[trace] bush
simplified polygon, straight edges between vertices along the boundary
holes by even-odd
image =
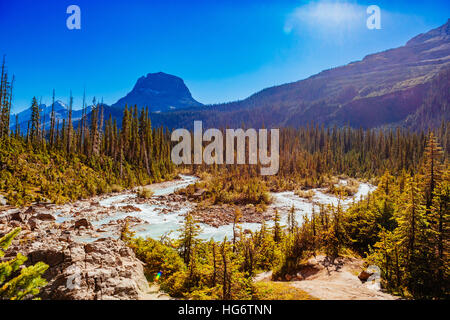
[[[145,267],[144,271],[148,281],[153,282],[160,271],[161,275],[159,280],[161,289],[172,295],[170,296],[180,297],[185,290],[186,268],[182,259],[175,250],[157,241],[150,238],[145,239],[139,238],[131,238],[132,234],[128,235],[126,229],[122,235],[122,239],[126,240],[129,247],[132,248],[136,255],[136,257],[145,263]]]
[[[298,190],[300,189],[296,190],[295,191],[294,193],[298,196],[302,198],[311,199],[315,194],[316,193],[312,190]]]
[[[329,186],[326,192],[332,194],[337,194],[335,195],[341,194],[345,197],[350,197],[357,193],[359,188],[359,183],[357,180],[351,179],[347,179],[347,184],[343,185],[338,184]]]
[[[0,299],[19,300],[27,299],[31,298],[39,293],[39,288],[44,286],[47,284],[46,280],[41,277],[49,266],[42,262],[39,262],[34,265],[27,267],[21,267],[26,262],[27,258],[19,253],[14,259],[0,263]],[[1,250],[6,250],[10,245],[13,239],[19,234],[21,230],[20,228],[16,228],[5,236],[0,239],[0,257],[4,256],[4,252]]]
[[[148,199],[152,197],[154,193],[155,192],[151,189],[147,187],[139,187],[137,191],[137,195],[139,198]]]
[[[111,192],[115,193],[123,191],[123,187],[117,184],[112,184],[110,187]]]

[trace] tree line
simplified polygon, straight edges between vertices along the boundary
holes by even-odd
[[[55,109],[55,94],[54,90],[50,119],[45,119],[45,113],[41,110],[37,98],[33,97],[31,104],[31,113],[26,132],[20,132],[17,115],[15,130],[10,130],[10,125],[12,94],[12,83],[8,81],[5,63],[3,61],[1,77],[0,104],[1,108],[0,123],[0,142],[1,146],[0,157],[0,190],[5,193],[9,203],[13,205],[23,205],[35,201],[50,201],[60,203],[106,192],[117,191],[125,187],[148,184],[157,181],[173,178],[175,168],[170,159],[170,132],[163,128],[153,128],[147,107],[138,112],[137,106],[124,109],[121,128],[111,116],[105,121],[104,116],[104,104],[97,102],[95,97],[89,111],[84,99],[81,119],[74,124],[73,117],[73,98],[71,94],[67,115],[62,121],[57,117]]]
[[[450,166],[442,161],[443,153],[432,132],[427,139],[424,156],[414,175],[404,169],[396,176],[387,171],[379,178],[378,189],[366,197],[352,204],[345,210],[342,205],[316,205],[310,214],[299,215],[297,208],[292,207],[288,214],[286,226],[280,224],[280,214],[276,211],[271,228],[264,222],[257,232],[244,231],[241,225],[242,214],[239,205],[235,207],[232,238],[220,241],[199,239],[201,229],[195,218],[195,212],[187,214],[176,238],[164,236],[159,240],[138,238],[125,225],[122,237],[146,265],[145,270],[150,281],[159,281],[161,288],[173,296],[191,299],[262,299],[266,298],[285,299],[287,294],[272,295],[277,286],[271,282],[265,285],[253,282],[253,277],[260,272],[273,271],[272,280],[289,281],[297,276],[311,256],[325,255],[331,263],[340,257],[350,256],[365,258],[367,265],[377,265],[381,271],[381,285],[388,292],[407,298],[432,299],[449,297],[450,263],[449,257],[450,223]],[[311,299],[308,295],[296,293],[296,299]],[[288,290],[289,286],[284,286],[283,291]],[[344,195],[338,194],[342,200]]]

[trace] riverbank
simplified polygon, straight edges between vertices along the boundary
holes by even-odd
[[[139,198],[136,194],[137,188],[117,193],[107,194],[62,205],[46,204],[37,204],[29,207],[40,212],[52,215],[61,228],[68,228],[77,221],[83,226],[77,232],[75,236],[76,241],[87,243],[106,237],[118,239],[123,226],[126,221],[137,236],[148,237],[156,239],[168,235],[176,237],[186,214],[190,211],[200,224],[201,228],[200,238],[207,240],[212,239],[219,241],[226,237],[231,238],[233,234],[232,226],[236,207],[226,204],[201,207],[191,199],[175,191],[186,187],[198,181],[197,177],[181,174],[179,179],[150,185],[146,187],[152,189],[153,195],[150,199]],[[273,220],[276,210],[280,213],[282,225],[287,225],[287,213],[294,207],[295,218],[300,223],[306,216],[310,216],[313,210],[318,210],[321,205],[329,205],[346,207],[353,202],[366,196],[376,188],[366,183],[361,183],[355,195],[341,200],[335,195],[327,194],[325,189],[310,189],[311,197],[300,197],[291,191],[271,193],[272,203],[265,212],[259,212],[253,205],[240,206],[242,216],[240,220],[243,232],[251,232],[259,229],[264,220],[268,226],[273,226]],[[24,214],[27,209],[9,208],[0,215],[17,214]]]
[[[146,187],[153,189],[153,196],[147,200],[136,196],[136,190],[132,190],[99,196],[65,205],[37,204],[25,209],[9,208],[0,212],[0,237],[15,227],[21,227],[23,231],[15,241],[6,258],[11,258],[15,253],[20,252],[30,257],[29,262],[43,261],[50,266],[46,274],[49,285],[42,290],[41,297],[47,299],[167,299],[168,296],[149,286],[144,274],[143,265],[129,248],[119,238],[124,225],[127,224],[139,236],[157,239],[163,236],[176,237],[187,212],[197,212],[197,204],[175,191],[196,182],[199,178],[181,175],[179,179],[151,185]],[[313,207],[320,205],[340,205],[345,206],[374,190],[374,186],[361,183],[355,197],[342,200],[326,193],[321,189],[312,189],[312,197],[302,198],[291,192],[272,193],[273,202],[265,213],[258,215],[254,220],[244,220],[256,213],[247,214],[244,207],[244,218],[241,226],[245,233],[259,229],[263,221],[272,226],[273,211],[279,210],[284,225],[287,213],[294,206],[297,220],[311,213]],[[304,279],[301,283],[288,283],[316,297],[321,299],[371,297],[353,289],[357,283],[350,281],[347,273],[342,269],[328,274],[329,278]],[[199,237],[207,240],[211,238],[220,241],[226,236],[230,238],[233,231],[231,222],[232,207],[221,207],[217,210],[210,210],[209,215],[213,217],[212,223],[201,223],[201,232]],[[325,294],[316,290],[329,287],[324,291],[342,290],[334,296]],[[223,215],[225,209],[230,211],[228,215]],[[69,286],[75,278],[75,287]],[[347,289],[353,296],[345,295]]]

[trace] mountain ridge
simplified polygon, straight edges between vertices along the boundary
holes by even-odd
[[[445,102],[448,97],[435,91],[450,90],[449,76],[450,72],[450,18],[444,25],[413,37],[403,46],[368,55],[361,60],[322,71],[305,79],[263,89],[243,100],[206,106],[195,100],[181,78],[161,72],[151,73],[139,78],[131,91],[111,106],[104,105],[105,117],[111,116],[121,122],[121,116],[125,105],[150,108],[153,125],[163,125],[170,128],[192,128],[194,119],[205,121],[205,126],[216,127],[239,127],[244,123],[248,126],[254,127],[269,126],[273,127],[290,126],[296,127],[313,122],[329,126],[340,126],[349,125],[353,127],[373,128],[385,126],[425,127],[434,126],[442,120],[450,120],[449,111]],[[428,124],[420,123],[422,117]]]
[[[193,120],[203,120],[207,125],[223,127],[228,126],[232,127],[239,126],[244,122],[247,126],[258,127],[263,125],[275,127],[284,126],[301,126],[313,121],[328,126],[343,126],[348,124],[354,127],[371,128],[395,124],[404,125],[403,121],[418,110],[423,104],[426,97],[430,95],[431,82],[437,78],[448,82],[447,76],[439,77],[441,73],[446,73],[450,66],[450,18],[446,24],[412,38],[403,46],[368,55],[361,60],[323,71],[306,79],[264,89],[243,100],[229,103],[211,106],[210,110],[191,110],[187,112],[171,112],[154,117],[154,123],[162,124],[172,127],[190,127]],[[447,112],[443,118],[449,118]]]

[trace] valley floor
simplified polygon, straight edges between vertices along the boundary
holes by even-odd
[[[90,284],[91,279],[85,278],[85,285],[81,288],[87,292],[70,293],[67,288],[51,279],[50,284],[59,292],[56,296],[52,293],[44,290],[47,297],[88,299],[93,298],[114,298],[116,291],[115,284],[125,289],[118,294],[120,299],[134,298],[145,299],[171,299],[168,295],[160,292],[157,285],[146,286],[142,284],[144,277],[140,263],[128,249],[124,257],[124,243],[118,240],[123,223],[128,220],[139,235],[152,236],[157,239],[157,235],[165,234],[169,230],[176,231],[185,213],[195,205],[181,196],[173,194],[176,189],[195,182],[197,178],[183,175],[181,180],[176,180],[150,186],[154,192],[152,199],[143,200],[136,197],[135,192],[129,191],[118,194],[111,194],[60,206],[50,205],[36,205],[26,209],[9,208],[0,212],[0,234],[6,233],[11,226],[21,226],[24,230],[22,236],[14,247],[16,251],[30,254],[35,261],[40,258],[46,260],[54,276],[65,279],[71,276],[71,267],[76,266],[81,274],[95,271],[94,285]],[[308,260],[308,266],[303,272],[301,281],[289,281],[288,285],[302,290],[312,296],[321,299],[393,299],[395,298],[363,283],[356,277],[362,269],[362,260],[341,258],[332,263],[322,256]],[[128,265],[137,266],[130,274],[131,279],[127,281],[127,271],[119,268],[119,281],[109,283],[105,276],[114,273],[115,263],[123,265],[125,260]],[[282,193],[277,195],[273,206],[283,210],[289,210],[295,195],[288,193]],[[214,234],[220,237],[229,233],[229,226],[222,226],[218,229],[204,224],[202,239]],[[296,199],[302,213],[312,205],[303,200]],[[271,273],[257,275],[256,281],[269,281]],[[324,198],[328,201],[335,201],[316,190],[316,199]],[[360,194],[371,191],[371,187],[363,185]],[[104,252],[110,246],[115,248],[114,252]],[[26,249],[21,244],[32,242]],[[131,289],[138,283],[139,290]],[[256,223],[246,226],[255,228]],[[105,256],[109,260],[104,262]]]

